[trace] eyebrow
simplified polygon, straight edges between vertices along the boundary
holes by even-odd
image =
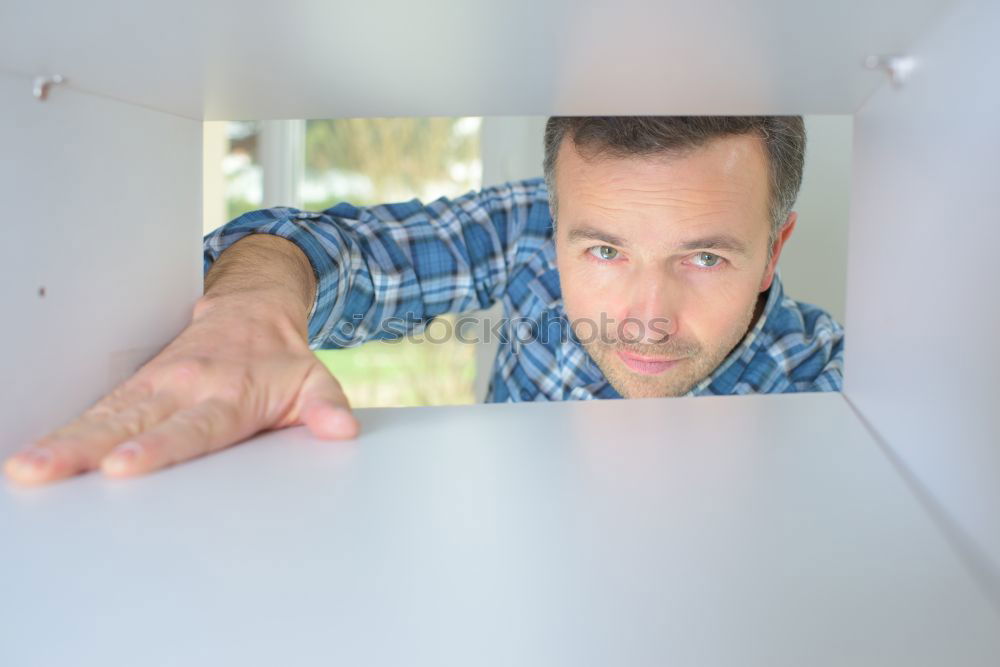
[[[712,250],[727,250],[745,256],[749,255],[746,244],[737,238],[727,234],[717,234],[686,241],[678,245],[677,249],[685,251],[701,249]],[[568,241],[586,240],[595,241],[625,248],[628,244],[626,240],[608,232],[589,226],[571,229],[568,234]]]
[[[568,234],[568,241],[586,240],[599,241],[611,245],[623,247],[628,245],[625,239],[593,227],[585,226],[570,230]]]
[[[677,249],[684,250],[709,249],[727,250],[744,256],[748,255],[746,244],[734,237],[726,234],[718,234],[687,241],[679,245]]]

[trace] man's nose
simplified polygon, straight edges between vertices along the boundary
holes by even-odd
[[[665,277],[654,272],[645,272],[636,277],[635,283],[631,286],[629,306],[625,320],[619,326],[619,339],[631,343],[654,344],[664,342],[677,331],[676,292]]]

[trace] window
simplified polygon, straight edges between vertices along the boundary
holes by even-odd
[[[441,196],[455,197],[482,186],[482,165],[480,153],[481,117],[414,118],[206,123],[206,232],[244,212],[265,206],[286,205],[317,212],[344,201],[360,206],[416,199],[427,202]],[[444,337],[445,323],[432,323],[424,333],[399,342],[373,342],[347,350],[320,350],[315,353],[341,383],[353,407],[405,406],[473,403],[476,368],[475,345]],[[211,143],[225,142],[221,158],[222,186],[212,189],[209,159]],[[225,197],[224,220],[209,221],[209,198]]]
[[[226,124],[228,143],[228,150],[223,160],[222,167],[225,179],[226,220],[231,220],[246,212],[261,208],[263,195],[262,170],[260,165],[258,148],[260,132],[260,122],[232,122]]]

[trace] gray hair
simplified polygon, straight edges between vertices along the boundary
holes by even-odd
[[[623,158],[634,156],[642,157],[663,154],[681,156],[715,138],[753,133],[763,140],[770,166],[770,192],[769,211],[771,225],[768,250],[769,260],[775,242],[793,206],[800,188],[804,163],[806,138],[802,116],[624,116],[619,117],[552,117],[547,120],[544,136],[544,171],[553,218],[557,211],[555,192],[555,170],[558,151],[565,137],[569,136],[578,150],[588,158],[602,157]]]

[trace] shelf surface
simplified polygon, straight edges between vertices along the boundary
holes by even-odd
[[[1000,619],[954,552],[840,394],[811,394],[360,410],[364,432],[356,442],[318,442],[303,427],[272,432],[212,456],[144,478],[115,482],[93,474],[46,488],[0,487],[0,610],[0,663],[14,665],[186,664],[505,665],[993,665],[1000,652]]]

